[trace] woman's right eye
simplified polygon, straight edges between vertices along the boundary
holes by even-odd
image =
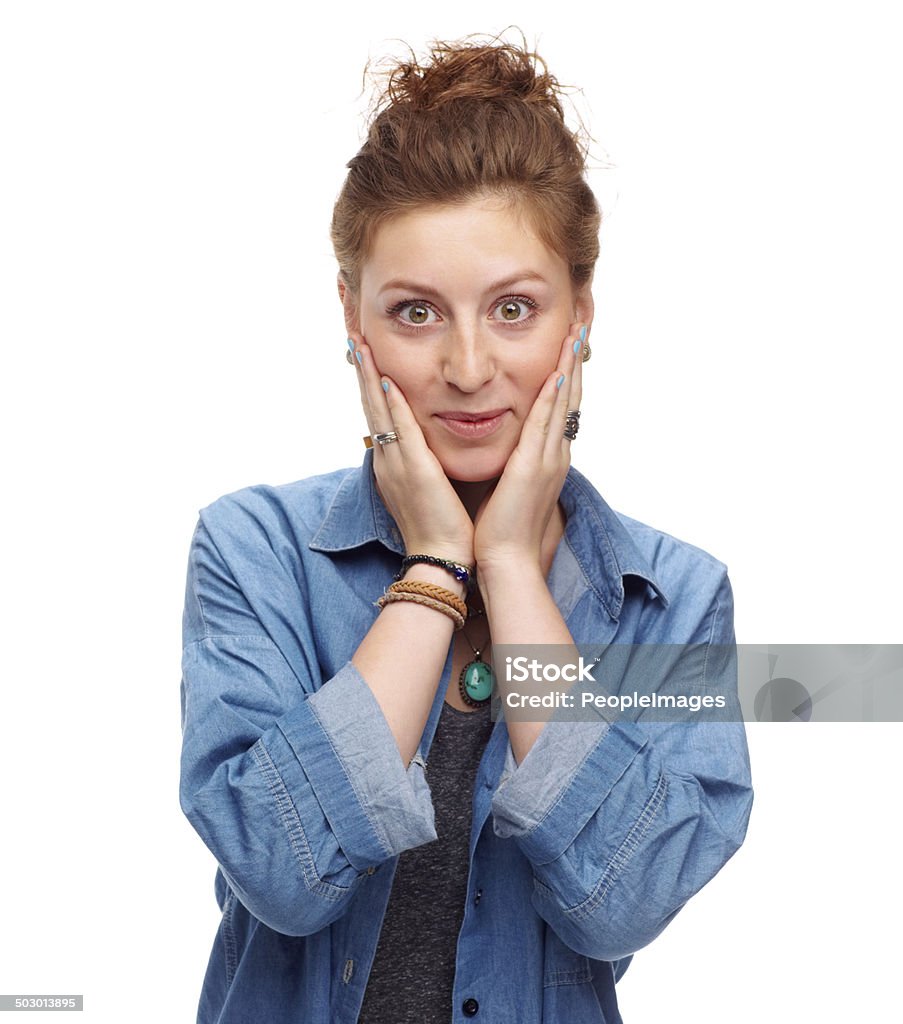
[[[433,309],[425,303],[407,301],[398,304],[390,309],[389,313],[400,321],[405,326],[423,326],[438,322],[439,318]]]

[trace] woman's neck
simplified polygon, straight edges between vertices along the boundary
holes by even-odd
[[[498,482],[497,478],[484,481],[465,482],[453,480],[450,481],[470,517],[473,521],[481,504]]]

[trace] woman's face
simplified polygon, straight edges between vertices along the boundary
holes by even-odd
[[[575,293],[565,261],[538,239],[526,218],[497,199],[477,199],[463,205],[423,208],[395,217],[378,228],[362,270],[356,303],[345,293],[346,316],[352,329],[359,330],[370,347],[377,367],[401,389],[432,450],[450,479],[468,482],[490,480],[501,475],[540,388],[559,361],[562,345],[573,323],[591,323],[592,303],[588,287]]]

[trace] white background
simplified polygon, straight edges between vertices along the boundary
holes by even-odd
[[[592,179],[605,211],[582,430],[574,458],[616,508],[710,550],[730,565],[740,641],[762,643],[900,641],[898,427],[899,372],[890,367],[901,339],[900,40],[893,3],[594,3],[588,15],[575,5],[457,1],[447,13],[411,1],[364,8],[276,3],[6,2],[0,6],[0,257],[4,514],[0,900],[0,992],[85,993],[85,1022],[191,1020],[218,917],[212,889],[214,861],[178,810],[180,616],[186,552],[198,509],[223,493],[255,482],[282,482],[359,461],[362,426],[335,288],[327,225],[346,161],[360,145],[361,68],[400,37],[414,44],[518,24],[562,81],[583,87],[576,101],[597,141]],[[754,726],[749,729],[757,796],[746,847],[632,966],[620,989],[626,1021],[885,1021],[899,1016],[898,725]]]

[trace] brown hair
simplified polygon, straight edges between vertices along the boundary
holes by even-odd
[[[354,294],[359,287],[360,271],[376,229],[385,219],[418,207],[463,202],[487,194],[522,200],[541,241],[567,261],[576,287],[589,281],[598,253],[599,207],[584,177],[586,147],[581,137],[566,125],[561,101],[562,89],[538,55],[518,46],[496,41],[487,44],[435,42],[428,59],[422,65],[414,59],[396,62],[386,74],[386,86],[376,105],[365,144],[349,163],[347,177],[334,208],[331,237],[343,279]]]

